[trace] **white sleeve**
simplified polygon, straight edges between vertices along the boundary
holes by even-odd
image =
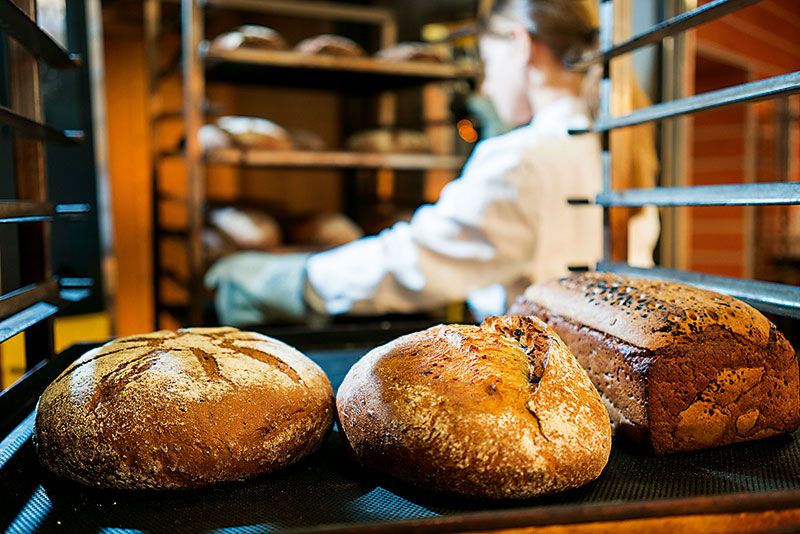
[[[522,176],[520,170],[520,151],[504,147],[502,137],[483,142],[477,147],[461,176],[444,188],[438,203],[419,208],[409,223],[398,223],[376,236],[368,237],[311,257],[307,264],[308,281],[329,314],[349,313],[366,314],[421,311],[464,298],[471,292],[495,283],[503,283],[518,278],[536,249],[530,201],[523,207],[520,197],[521,180],[536,180],[531,176]]]

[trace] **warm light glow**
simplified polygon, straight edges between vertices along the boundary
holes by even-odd
[[[459,136],[465,141],[469,143],[475,143],[478,139],[478,134],[470,120],[464,119],[457,121],[457,128]]]

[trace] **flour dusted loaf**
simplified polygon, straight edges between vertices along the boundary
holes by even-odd
[[[262,335],[230,328],[190,328],[121,338],[85,353],[44,390],[37,408],[34,439],[40,463],[57,474],[93,486],[132,489],[179,489],[244,479],[283,468],[318,449],[332,425],[334,401],[331,385],[322,370],[311,360],[288,345]]]
[[[378,59],[388,61],[417,61],[439,63],[444,59],[428,44],[417,42],[402,42],[379,51],[374,55]]]
[[[371,351],[351,368],[337,394],[337,410],[348,448],[358,463],[412,484],[435,491],[493,498],[524,498],[580,486],[598,477],[608,460],[611,444],[611,432],[608,414],[585,372],[550,328],[536,317],[488,318],[480,326],[442,325],[408,335]]]
[[[289,134],[284,128],[269,120],[261,118],[238,116],[223,116],[218,119],[216,124],[219,129],[230,137],[234,145],[241,149],[266,150],[289,150],[293,149],[293,143]]]
[[[342,36],[329,34],[323,34],[302,40],[293,49],[299,53],[317,55],[327,55],[343,57],[364,57],[366,53],[363,48],[354,41],[348,38]]]
[[[402,129],[398,130],[385,128],[377,128],[357,132],[348,137],[346,143],[348,150],[363,152],[386,153],[429,153],[431,149],[429,140],[425,133],[420,131]]]
[[[287,43],[279,33],[273,29],[268,27],[255,25],[243,25],[232,31],[221,34],[214,38],[210,45],[212,49],[227,50],[235,50],[244,48],[264,50],[287,50],[289,47]]]
[[[529,287],[508,313],[537,316],[547,322],[558,334],[587,371],[604,400],[617,435],[661,454],[708,448],[790,432],[800,424],[798,365],[793,348],[773,324],[755,309],[735,298],[681,284],[605,273],[583,273]]]

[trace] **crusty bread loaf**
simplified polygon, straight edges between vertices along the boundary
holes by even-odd
[[[402,42],[379,51],[374,55],[378,59],[388,61],[417,61],[439,63],[443,61],[442,57],[436,53],[432,46],[424,43],[416,42]]]
[[[284,128],[269,120],[261,118],[237,116],[224,116],[217,119],[217,127],[228,135],[237,147],[244,149],[283,150],[292,150],[293,144],[290,135]]]
[[[277,220],[265,212],[253,209],[242,209],[232,206],[222,207],[210,211],[208,217],[209,221],[217,230],[221,232],[241,250],[266,250],[273,249],[282,243],[282,230]]]
[[[367,55],[361,46],[351,39],[342,36],[327,34],[323,34],[302,40],[294,48],[295,52],[316,55],[330,55],[344,57],[361,57]]]
[[[197,487],[226,481],[241,480],[285,467],[316,450],[332,426],[334,402],[331,386],[323,371],[312,361],[288,345],[262,335],[233,328],[194,328],[119,338],[83,355],[62,373],[42,394],[37,409],[34,438],[40,463],[57,474],[89,485],[129,489],[172,489]]]
[[[325,248],[332,248],[340,246],[364,237],[364,231],[353,221],[342,213],[321,213],[299,221],[292,228],[293,241]]]
[[[508,313],[537,316],[551,325],[583,365],[606,403],[616,434],[661,454],[713,447],[790,432],[800,424],[798,363],[791,345],[761,313],[735,298],[681,284],[605,273],[583,273],[529,287]]]
[[[265,50],[287,50],[289,46],[281,35],[273,29],[268,27],[255,25],[243,25],[232,31],[221,34],[216,37],[212,40],[210,45],[211,49],[228,50],[234,50],[242,48],[247,48]]]
[[[429,139],[423,132],[403,129],[398,130],[385,128],[377,128],[365,130],[352,134],[346,141],[347,148],[355,151],[381,153],[427,153],[431,151]]]
[[[536,318],[489,318],[479,326],[443,325],[408,335],[371,351],[351,368],[337,394],[337,405],[340,424],[351,452],[358,463],[423,488],[444,492],[495,498],[524,498],[580,486],[598,477],[607,462],[612,441],[608,415],[585,372],[550,328]]]

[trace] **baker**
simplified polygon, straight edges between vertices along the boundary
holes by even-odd
[[[568,207],[568,198],[593,198],[601,189],[601,149],[597,135],[569,136],[569,129],[586,129],[591,123],[586,74],[569,69],[567,65],[595,48],[598,18],[594,0],[498,0],[486,18],[478,41],[484,66],[483,91],[493,103],[501,119],[517,129],[478,143],[459,177],[444,188],[437,203],[420,207],[409,223],[401,222],[377,234],[322,253],[277,255],[250,251],[223,258],[206,273],[205,284],[216,291],[215,303],[220,323],[231,325],[259,324],[276,320],[302,320],[309,314],[372,314],[421,312],[463,299],[484,303],[480,314],[502,314],[506,306],[505,288],[565,275],[571,265],[592,266],[601,256],[602,218],[598,207]],[[631,218],[630,254],[640,264],[650,261],[659,228],[654,208]],[[639,160],[630,165],[640,173],[631,180],[634,185],[652,185],[655,168],[651,145],[639,138],[636,146],[619,154]]]

